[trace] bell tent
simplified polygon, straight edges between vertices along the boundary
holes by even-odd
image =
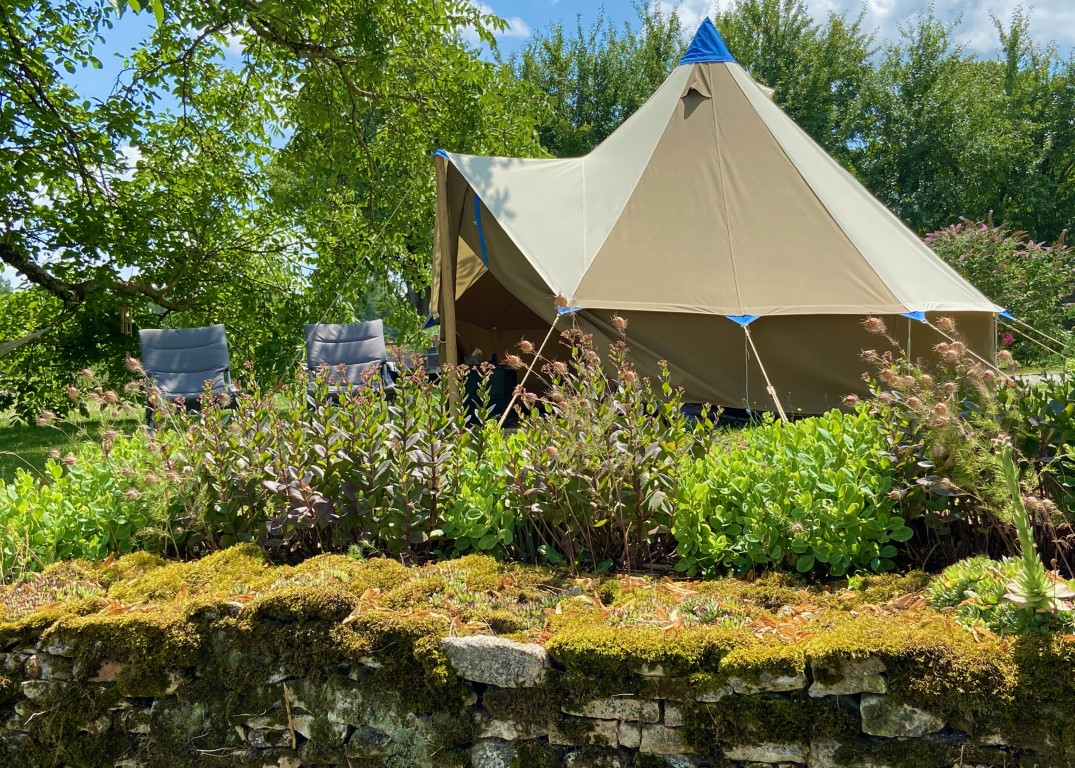
[[[644,375],[655,375],[662,359],[689,401],[758,409],[773,408],[766,377],[783,407],[813,414],[838,405],[845,394],[863,391],[861,351],[879,344],[862,326],[865,316],[880,316],[913,357],[926,354],[943,338],[933,321],[951,315],[974,354],[994,362],[997,307],[940,259],[787,116],[732,57],[712,22],[706,19],[673,73],[638,111],[586,157],[566,159],[522,159],[437,152],[437,225],[433,269],[433,316],[442,322],[448,362],[476,348],[502,356],[526,336],[537,344],[562,312],[557,328],[576,322],[601,343],[617,336],[610,323],[613,313],[627,317],[630,357]]]

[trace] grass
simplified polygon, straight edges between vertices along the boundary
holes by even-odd
[[[64,455],[74,452],[83,442],[99,440],[102,433],[109,427],[125,433],[132,433],[140,423],[136,416],[112,421],[106,426],[99,419],[73,416],[71,421],[58,422],[54,425],[43,427],[33,423],[25,424],[8,413],[0,413],[0,482],[6,482],[14,478],[17,469],[22,468],[35,473],[42,473],[50,452],[54,449]]]

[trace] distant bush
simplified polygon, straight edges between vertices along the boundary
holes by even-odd
[[[48,459],[44,479],[24,469],[17,470],[14,481],[0,485],[0,579],[6,581],[54,562],[73,559],[103,560],[110,554],[124,554],[137,548],[160,552],[169,549],[173,523],[169,509],[173,485],[166,479],[160,456],[140,437],[127,437],[108,432],[100,443],[84,443],[75,454]]]
[[[1075,304],[1068,303],[1075,289],[1075,253],[1062,239],[1051,245],[1033,242],[1025,232],[1012,231],[1001,225],[994,225],[990,217],[984,223],[963,219],[959,223],[927,235],[925,239],[937,254],[991,299],[1034,328],[1069,344],[1068,328],[1075,316]],[[1022,335],[1003,332],[1001,339],[1022,362],[1038,360],[1049,355],[1042,347],[1024,339]]]

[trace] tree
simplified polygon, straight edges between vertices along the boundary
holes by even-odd
[[[303,319],[320,319],[341,288],[383,280],[413,298],[411,316],[424,288],[433,212],[431,151],[438,146],[476,150],[525,147],[532,134],[517,84],[467,49],[460,32],[467,25],[489,43],[501,23],[465,0],[430,3],[420,0],[365,1],[181,0],[149,3],[158,21],[151,36],[133,56],[109,98],[85,101],[67,82],[63,73],[99,65],[93,50],[111,25],[116,9],[139,12],[135,2],[0,0],[0,260],[17,270],[46,301],[36,323],[16,338],[0,338],[0,353],[13,354],[22,344],[57,345],[70,328],[103,340],[129,311],[137,324],[227,322],[238,355],[255,357],[283,372],[296,357]],[[115,345],[86,344],[84,359],[115,359],[133,340],[121,337]],[[242,64],[232,66],[222,53],[228,40],[242,41]]]
[[[567,34],[562,23],[554,23],[530,39],[519,55],[512,57],[511,63],[519,79],[532,85],[544,95],[548,113],[537,129],[542,146],[555,157],[583,156],[604,139],[647,100],[674,67],[684,49],[683,33],[676,13],[665,14],[658,3],[652,6],[636,4],[639,20],[639,30],[626,23],[620,30],[602,15],[587,30],[578,22],[572,35]]]

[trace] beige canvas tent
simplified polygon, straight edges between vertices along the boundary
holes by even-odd
[[[995,359],[996,306],[943,262],[800,129],[732,58],[712,23],[706,20],[677,68],[644,106],[585,158],[525,159],[437,153],[438,199],[432,311],[445,330],[447,360],[479,347],[487,357],[511,350],[522,336],[540,342],[557,316],[554,297],[565,297],[569,315],[558,327],[577,322],[602,341],[613,337],[609,320],[615,312],[629,319],[628,344],[641,372],[652,375],[664,359],[688,400],[739,407],[772,409],[761,365],[785,408],[816,412],[838,405],[845,394],[863,390],[861,351],[881,343],[861,327],[865,315],[882,316],[913,356],[927,353],[940,339],[931,321],[944,314],[954,317],[973,350],[987,360]]]

